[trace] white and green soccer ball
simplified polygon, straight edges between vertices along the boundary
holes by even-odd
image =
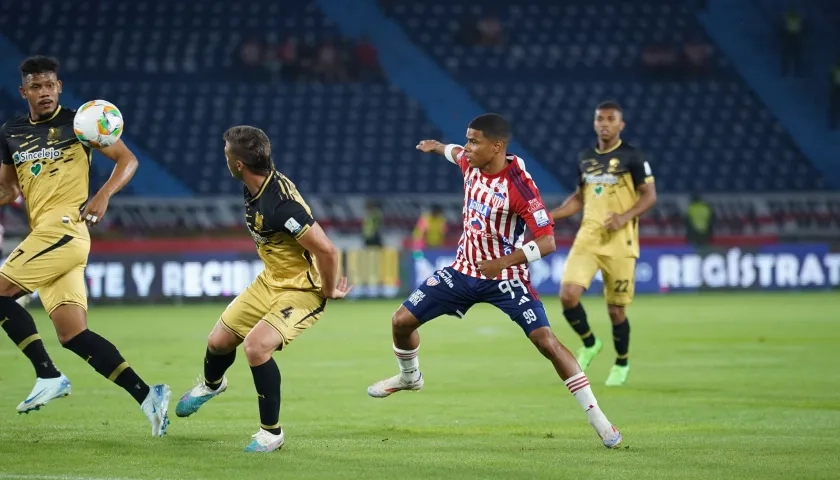
[[[119,109],[113,104],[107,101],[99,99],[85,103],[76,112],[74,120],[74,132],[79,141],[86,146],[97,148],[107,147],[116,143],[123,132],[124,126],[123,117]]]

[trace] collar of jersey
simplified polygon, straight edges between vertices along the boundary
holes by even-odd
[[[501,171],[496,174],[490,175],[491,174],[486,174],[479,169],[479,173],[482,177],[490,179],[498,178],[505,174],[517,160],[516,156],[512,154],[508,154],[505,158],[510,161]]]
[[[619,148],[622,144],[622,140],[619,140],[616,144],[616,145],[604,151],[600,151],[597,146],[597,144],[595,148],[594,146],[594,151],[598,154],[605,154],[610,153],[614,151]]]
[[[249,201],[249,203],[251,203],[257,200],[263,193],[269,184],[270,179],[274,175],[268,175],[260,187],[258,191]]]
[[[62,105],[59,105],[53,115],[51,115],[48,119],[36,121],[33,121],[29,115],[27,115],[28,121],[29,119],[30,124],[34,125],[51,121],[52,120],[57,116],[62,109]]]

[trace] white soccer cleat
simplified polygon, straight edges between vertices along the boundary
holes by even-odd
[[[612,449],[616,449],[621,447],[623,439],[621,434],[615,426],[611,426],[610,429],[600,433],[600,435],[603,445],[607,448]]]
[[[279,449],[284,445],[285,437],[284,431],[282,429],[279,435],[273,434],[261,428],[256,434],[252,435],[252,441],[245,448],[245,452],[258,452],[262,453],[275,451]]]
[[[224,376],[221,383],[218,388],[214,390],[208,387],[203,379],[199,376],[198,384],[182,396],[176,406],[176,415],[179,417],[187,417],[197,412],[201,406],[212,398],[224,392],[227,387],[227,380]]]
[[[62,374],[59,377],[47,379],[37,378],[34,388],[26,399],[17,406],[18,413],[29,413],[27,412],[38,410],[52,400],[70,395],[71,391],[71,385],[68,378]]]
[[[424,380],[421,373],[417,379],[418,380],[410,381],[404,380],[400,374],[378,382],[368,387],[367,392],[369,396],[376,398],[384,398],[396,392],[405,390],[414,391],[420,390],[424,384]]]
[[[152,435],[155,437],[161,437],[165,435],[170,422],[167,413],[169,404],[171,397],[171,390],[169,386],[164,384],[159,384],[150,387],[149,393],[141,405],[141,409],[146,415],[152,426]]]

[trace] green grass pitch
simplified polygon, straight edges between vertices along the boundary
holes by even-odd
[[[622,429],[628,449],[606,451],[586,421],[586,416],[545,361],[505,315],[487,306],[475,307],[465,319],[441,318],[421,329],[420,362],[427,384],[421,393],[404,392],[383,400],[369,398],[364,391],[369,384],[397,372],[390,341],[390,315],[400,301],[333,302],[319,323],[276,357],[283,376],[281,421],[288,436],[283,451],[260,456],[241,452],[258,426],[257,405],[249,369],[241,351],[229,374],[230,389],[187,420],[174,417],[174,404],[201,372],[206,336],[224,305],[91,308],[90,327],[113,341],[148,383],[166,382],[173,387],[172,423],[165,439],[151,439],[149,425],[133,399],[57,344],[47,317],[37,309],[37,322],[56,363],[73,381],[73,394],[31,414],[18,416],[14,407],[31,391],[32,367],[5,337],[0,342],[0,479],[309,479],[348,478],[675,479],[824,479],[840,477],[840,295],[836,294],[752,294],[640,297],[629,311],[632,327],[630,383],[625,387],[608,389],[602,385],[613,359],[608,318],[600,298],[585,299],[592,327],[606,345],[587,373],[604,412]],[[564,321],[556,298],[544,299],[558,337],[574,350],[580,344]]]

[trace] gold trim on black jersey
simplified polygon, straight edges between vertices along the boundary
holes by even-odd
[[[598,146],[594,147],[594,149],[595,153],[601,155],[613,152],[614,151],[619,148],[622,144],[622,140],[619,140],[614,146],[606,150],[602,151],[601,151],[596,147]]]
[[[35,121],[34,122],[28,114],[27,116],[27,120],[28,118],[30,124],[33,125],[39,124],[43,123],[48,122],[56,118],[56,116],[60,113],[62,109],[62,105],[59,105],[53,115],[49,118],[44,120]]]
[[[269,181],[273,175],[268,175],[263,182],[260,187],[258,191],[248,202],[249,204],[254,202],[263,194],[270,182]]]
[[[293,199],[293,189],[290,181],[286,177],[282,175],[277,172],[276,177],[280,190],[281,198],[285,200],[286,199]]]

